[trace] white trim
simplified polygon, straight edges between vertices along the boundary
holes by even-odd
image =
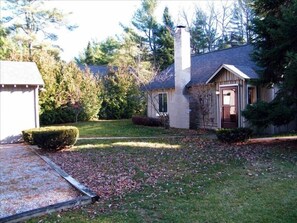
[[[249,84],[247,84],[246,87],[246,101],[245,105],[247,106],[249,104],[248,101],[249,97],[248,99],[249,94],[248,90],[250,89],[248,88],[254,88],[255,90],[255,101],[257,102],[258,101],[258,97],[257,86]]]
[[[233,72],[235,75],[242,79],[250,79],[250,78],[247,74],[243,73],[243,72],[233,65],[230,65],[224,64],[225,67],[229,68],[229,71]]]
[[[168,92],[159,92],[157,93],[158,101],[158,110],[159,114],[168,114],[168,109],[169,111],[168,107],[168,103],[169,105],[168,100],[169,102],[168,97]],[[166,94],[166,100],[167,106],[166,104],[167,108],[167,111],[165,112],[159,111],[160,106],[159,95],[162,94]]]
[[[224,85],[219,85],[219,88],[230,87],[234,87],[235,86],[239,87],[239,84],[228,84]]]
[[[221,128],[221,113],[220,98],[220,94],[216,94],[217,98],[217,104],[216,102],[217,106],[217,127],[220,128]]]
[[[39,89],[39,86],[37,86],[34,90],[34,105],[35,121],[35,128],[39,128],[40,127],[39,116],[39,97],[38,93]]]
[[[224,85],[219,85],[219,90],[221,93],[222,88],[231,87],[237,87],[237,107],[236,105],[237,111],[237,127],[241,126],[240,121],[241,117],[240,113],[241,111],[240,107],[241,107],[239,103],[240,101],[240,89],[239,84],[228,84]],[[222,106],[221,95],[223,94],[219,94],[218,97],[218,128],[222,128],[221,120]]]

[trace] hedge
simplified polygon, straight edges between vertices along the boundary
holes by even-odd
[[[243,142],[250,138],[252,136],[252,132],[254,132],[249,128],[236,128],[234,129],[219,129],[216,131],[216,135],[218,139],[222,142],[228,143]]]
[[[74,145],[76,143],[79,133],[78,129],[76,127],[72,126],[52,126],[50,127],[46,127],[31,129],[26,130],[22,131],[24,141],[32,145],[36,145],[41,148],[44,149],[53,151],[62,149],[66,147]]]
[[[142,116],[133,116],[132,119],[133,124],[138,125],[150,126],[154,127],[158,127],[163,126],[163,124],[161,118],[154,118]]]

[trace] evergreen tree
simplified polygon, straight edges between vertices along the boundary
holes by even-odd
[[[119,71],[112,70],[106,75],[101,78],[103,88],[102,101],[102,106],[99,113],[99,118],[106,119],[122,119],[131,118],[133,114],[137,113],[141,105],[139,102],[139,96],[140,94],[139,89],[133,76],[128,73],[130,72],[122,72],[121,68]]]
[[[90,41],[89,41],[87,45],[87,47],[84,53],[84,57],[81,62],[81,64],[95,65],[94,64],[96,63],[96,59],[94,51],[94,48]]]
[[[218,49],[222,49],[229,48],[230,46],[230,41],[228,33],[228,27],[230,26],[232,15],[232,9],[230,5],[226,1],[223,5],[223,2],[221,2],[221,9],[217,16],[216,16],[218,21],[220,32],[220,36],[218,37],[217,46]]]
[[[295,110],[297,103],[297,40],[296,35],[297,19],[297,0],[280,0],[276,1],[266,0],[256,0],[253,5],[257,16],[254,22],[254,30],[257,35],[255,43],[255,50],[254,57],[258,65],[262,67],[261,74],[261,79],[262,83],[270,85],[277,85],[280,89],[275,100],[271,104],[271,109],[273,124],[280,125],[282,120],[284,124],[289,123],[287,117],[293,118],[297,116]],[[289,116],[287,111],[291,111]],[[277,110],[279,112],[272,112]]]
[[[96,64],[100,64],[103,65],[111,63],[114,61],[114,57],[120,47],[120,43],[115,38],[109,37],[104,41],[102,41],[99,45],[99,50],[101,53],[101,57],[97,57],[97,59]]]
[[[193,20],[194,21],[189,22],[185,11],[184,13],[184,17],[188,24],[191,36],[191,44],[192,52],[195,53],[203,53],[212,51],[217,49],[217,42],[219,38],[217,13],[214,7],[214,4],[210,4],[209,7],[208,13],[206,13],[201,9],[197,7],[195,12],[195,16]]]
[[[163,14],[163,24],[159,27],[158,31],[157,36],[158,37],[156,41],[157,47],[156,54],[157,66],[159,70],[163,70],[174,62],[174,40],[173,36],[174,28],[174,24],[171,17],[169,13],[168,7],[165,7]]]
[[[235,3],[232,13],[231,25],[229,33],[230,37],[230,43],[232,46],[241,45],[241,44],[245,43],[244,28],[244,20],[242,12],[240,7],[237,3],[236,5]]]
[[[42,124],[48,124],[63,123],[89,120],[96,117],[101,106],[100,94],[101,90],[98,82],[90,72],[83,72],[73,63],[66,63],[56,59],[56,58],[45,51],[39,51],[33,55],[33,60],[37,65],[45,83],[46,91],[41,91],[39,100],[41,117],[40,120]]]
[[[191,40],[191,45],[192,53],[196,54],[203,53],[206,51],[207,47],[207,42],[205,29],[206,29],[207,16],[203,10],[199,8],[196,8],[195,17],[194,21],[190,28]]]
[[[132,20],[132,24],[137,30],[140,34],[135,34],[138,32],[131,32],[131,34],[135,37],[134,39],[139,43],[139,47],[143,49],[144,51],[148,51],[150,53],[146,56],[150,56],[147,59],[152,63],[154,68],[157,70],[157,35],[159,27],[154,14],[156,10],[157,4],[157,0],[142,0],[141,5],[141,6],[135,13]]]
[[[101,42],[92,41],[92,42],[89,41],[87,46],[83,53],[77,58],[75,58],[75,59],[78,64],[97,65],[106,65],[113,62],[115,54],[116,54],[118,49],[120,48],[120,42],[111,37],[108,37],[107,39]]]
[[[252,25],[252,21],[255,15],[253,10],[251,6],[252,0],[238,0],[233,9],[231,22],[231,26],[229,31],[230,35],[230,39],[231,45],[241,45],[247,43],[251,43],[253,38]]]
[[[1,23],[5,24],[14,34],[14,37],[25,46],[28,51],[29,59],[32,60],[33,53],[33,49],[42,45],[43,45],[43,41],[47,39],[52,40],[57,40],[58,36],[52,31],[58,27],[65,27],[69,30],[73,30],[76,26],[71,25],[66,22],[65,17],[68,15],[61,11],[56,8],[50,10],[43,7],[43,1],[21,0],[4,0],[5,5],[4,10],[8,11],[9,15],[5,17],[1,18]]]
[[[218,22],[217,13],[215,10],[214,4],[211,4],[209,7],[209,13],[206,22],[205,33],[206,37],[207,47],[208,52],[215,50],[216,50],[216,42],[218,38],[219,33],[218,32]]]
[[[9,31],[3,27],[2,27],[0,23],[0,60],[4,60],[10,57],[12,53],[13,44],[10,40],[8,36],[9,35]]]

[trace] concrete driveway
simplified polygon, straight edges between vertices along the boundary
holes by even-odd
[[[0,222],[8,222],[7,217],[27,212],[59,203],[76,199],[83,195],[73,187],[32,150],[29,146],[22,144],[8,144],[6,145],[0,145]]]

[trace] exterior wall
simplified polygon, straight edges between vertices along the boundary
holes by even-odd
[[[218,125],[218,118],[217,114],[218,102],[218,98],[216,94],[216,88],[215,84],[210,84],[206,85],[199,85],[193,86],[189,89],[190,101],[190,128],[193,129],[203,128],[210,129],[216,129]]]
[[[169,111],[165,114],[169,115],[169,120],[170,118],[171,111],[174,110],[173,103],[173,98],[174,90],[172,89],[165,89],[167,90],[162,90],[150,91],[147,96],[148,98],[148,105],[147,116],[150,117],[156,118],[159,117],[158,111],[159,105],[159,100],[158,95],[161,93],[167,93],[167,111]]]
[[[275,98],[277,90],[276,88],[269,88],[261,87],[263,88],[259,88],[258,93],[258,99],[266,102],[270,102],[271,101]]]
[[[191,78],[191,57],[190,40],[190,36],[189,32],[184,29],[186,28],[178,28],[175,34],[174,44],[175,72],[175,90],[172,96],[172,101],[171,105],[173,109],[170,110],[169,117],[170,123],[170,127],[179,128],[184,128],[188,129],[190,126],[190,117],[189,98],[185,93],[185,89],[186,85],[190,82]]]
[[[238,97],[237,101],[238,117],[238,127],[245,127],[247,123],[241,115],[241,111],[246,107],[247,103],[247,83],[245,80],[241,79],[229,71],[225,69],[222,69],[213,80],[212,82],[215,83],[215,91],[219,93],[216,94],[217,107],[216,105],[217,123],[217,128],[221,128],[221,93],[220,89],[223,87],[232,86],[237,86],[238,88]]]
[[[277,134],[287,132],[291,130],[297,130],[297,118],[294,119],[296,120],[294,120],[287,125],[279,126],[279,127],[271,125],[265,129],[263,133],[273,134]],[[259,96],[259,100],[265,101],[268,102],[272,101],[275,97],[278,91],[279,90],[277,86],[270,88],[266,88],[264,87],[259,89],[259,93],[258,91]]]
[[[0,86],[0,143],[10,143],[17,142],[21,137],[21,131],[27,129],[32,128],[39,127],[38,100],[38,87],[15,86]]]

